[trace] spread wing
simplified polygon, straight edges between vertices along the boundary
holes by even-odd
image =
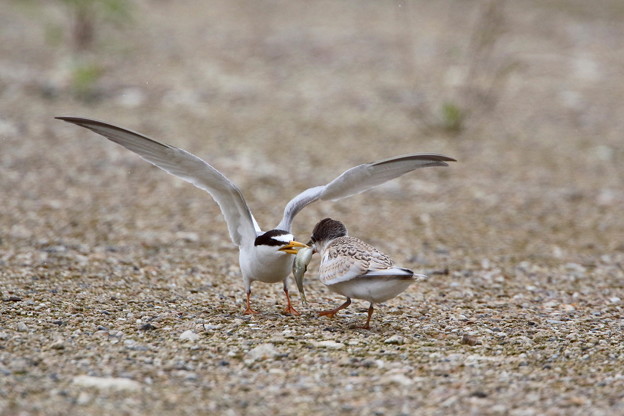
[[[55,117],[58,119],[84,127],[97,133],[139,155],[143,159],[165,171],[182,179],[209,193],[219,205],[225,218],[232,241],[239,246],[244,242],[253,242],[260,229],[252,215],[239,189],[221,173],[206,162],[185,150],[168,145],[160,143],[145,136],[107,123],[89,119],[74,117]]]
[[[447,162],[456,160],[440,154],[412,154],[410,155],[400,156],[360,165],[347,170],[328,184],[307,189],[299,194],[290,201],[285,208],[282,220],[277,228],[282,230],[291,231],[292,222],[295,216],[306,206],[318,200],[337,200],[363,192],[418,168],[434,166],[448,166]]]

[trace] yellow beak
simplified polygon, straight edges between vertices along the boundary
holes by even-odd
[[[280,251],[291,254],[297,254],[299,249],[300,249],[304,247],[308,247],[307,245],[296,241],[292,241],[278,249]]]

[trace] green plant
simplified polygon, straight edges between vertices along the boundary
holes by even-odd
[[[103,69],[99,65],[89,62],[82,62],[80,63],[75,63],[72,68],[71,73],[71,87],[73,94],[82,99],[87,101],[95,98],[95,85],[96,83],[103,73]]]
[[[441,126],[445,131],[453,133],[459,133],[464,127],[465,114],[464,110],[457,105],[453,103],[449,102],[445,102],[441,107],[440,112],[440,120]]]

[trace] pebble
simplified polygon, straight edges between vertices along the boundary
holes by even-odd
[[[92,399],[92,396],[86,392],[84,391],[80,393],[76,401],[76,403],[83,406],[88,404]]]
[[[345,344],[329,340],[324,340],[326,341],[318,341],[320,342],[311,341],[311,344],[316,347],[326,348],[335,349],[340,349],[345,347]]]
[[[178,239],[188,242],[194,242],[192,243],[198,242],[200,238],[198,233],[192,232],[186,232],[180,231],[176,233],[175,237]]]
[[[180,335],[179,339],[183,341],[193,341],[191,342],[197,341],[200,337],[200,336],[191,330],[186,330]]]
[[[265,343],[257,346],[248,352],[246,356],[245,363],[249,364],[258,361],[262,361],[270,359],[276,357],[279,353],[275,347],[272,343]]]
[[[462,338],[461,343],[462,344],[473,346],[480,344],[481,344],[481,342],[477,337],[472,335],[464,334]]]
[[[65,346],[63,340],[58,340],[50,344],[50,348],[52,349],[59,350],[65,349]]]
[[[141,383],[127,378],[103,377],[97,377],[85,375],[73,377],[72,383],[84,387],[91,387],[101,389],[108,389],[118,391],[135,391],[141,389]]]
[[[385,344],[402,345],[405,343],[405,339],[403,336],[399,335],[394,335],[384,341]]]
[[[386,373],[380,380],[380,384],[395,384],[403,386],[409,386],[413,384],[412,380],[406,376],[402,374],[390,373]]]
[[[27,325],[23,322],[19,322],[16,327],[17,331],[22,332],[28,332],[29,329]]]

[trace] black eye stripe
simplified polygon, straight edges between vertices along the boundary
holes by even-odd
[[[287,244],[288,242],[279,241],[273,238],[278,236],[287,235],[291,233],[283,230],[278,230],[274,229],[266,232],[256,238],[254,244],[256,246],[260,245],[273,246],[281,246]]]

